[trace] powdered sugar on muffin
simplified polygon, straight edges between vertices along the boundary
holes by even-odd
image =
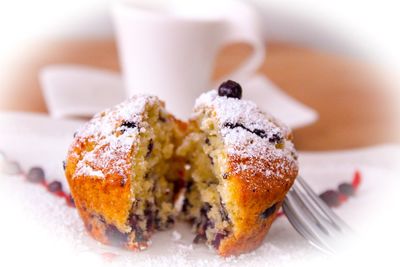
[[[90,135],[89,142],[93,143],[94,147],[85,153],[78,163],[73,177],[82,175],[94,178],[103,179],[106,174],[102,172],[107,169],[109,173],[120,173],[121,175],[129,169],[130,161],[121,156],[130,152],[132,146],[138,139],[139,131],[145,131],[144,113],[146,105],[153,104],[158,101],[156,97],[147,95],[137,95],[110,109],[104,111],[95,115],[91,121],[79,130],[76,135],[77,140],[81,137],[86,138]]]
[[[65,172],[77,208],[89,233],[96,239],[105,244],[120,246],[135,250],[141,250],[150,245],[150,237],[156,231],[166,229],[174,224],[175,218],[177,212],[173,209],[175,181],[182,178],[174,174],[180,172],[183,167],[184,162],[174,158],[174,148],[179,139],[175,134],[179,132],[177,120],[165,110],[163,102],[156,97],[144,95],[137,95],[110,109],[96,115],[76,133],[67,157]]]
[[[223,96],[219,96],[216,90],[212,90],[204,93],[196,100],[194,117],[198,117],[200,113],[207,112],[214,113],[218,123],[219,132],[226,147],[226,152],[233,157],[238,156],[242,158],[252,158],[265,159],[269,161],[284,158],[293,164],[297,164],[297,155],[292,142],[291,132],[286,126],[270,115],[260,110],[254,102]],[[252,165],[241,164],[237,166],[238,171],[259,167]]]

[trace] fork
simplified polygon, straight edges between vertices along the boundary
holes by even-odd
[[[283,203],[283,211],[291,224],[299,234],[315,247],[324,252],[330,254],[335,254],[339,251],[338,242],[341,238],[354,234],[353,233],[349,226],[326,205],[311,188],[302,177],[298,176],[295,181],[292,187],[289,191]]]

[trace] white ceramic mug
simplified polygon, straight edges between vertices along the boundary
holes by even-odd
[[[180,118],[184,119],[188,117],[192,109],[196,97],[211,86],[211,77],[217,53],[223,46],[231,43],[242,42],[250,44],[253,48],[253,53],[241,66],[226,78],[238,80],[244,79],[255,72],[263,62],[265,54],[265,45],[261,36],[259,20],[254,10],[245,3],[231,0],[217,1],[184,1],[163,3],[151,6],[148,2],[119,1],[113,7],[112,11],[118,46],[119,56],[128,95],[139,93],[146,93],[156,95],[167,103],[167,108]]]

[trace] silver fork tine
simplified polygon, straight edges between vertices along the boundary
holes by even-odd
[[[338,216],[332,211],[332,209],[327,206],[311,188],[304,180],[300,175],[296,179],[299,183],[305,190],[305,191],[325,215],[330,219],[332,223],[339,227],[349,232],[351,232],[351,228]]]
[[[293,227],[307,240],[316,247],[325,252],[333,253],[337,251],[336,240],[345,233],[352,233],[349,227],[319,198],[305,181],[300,177],[297,178],[292,187],[286,196],[283,205],[283,210]]]
[[[324,245],[316,239],[316,237],[310,233],[310,231],[303,226],[299,221],[297,217],[296,219],[295,213],[291,209],[291,205],[289,204],[285,201],[283,204],[283,208],[288,219],[292,225],[299,233],[301,235],[310,243],[314,246],[327,253],[333,253],[329,250],[325,249]]]
[[[314,243],[315,242],[321,245],[326,249],[333,252],[333,249],[328,239],[330,236],[319,227],[317,225],[316,221],[312,217],[310,210],[308,210],[298,198],[294,197],[295,190],[291,190],[286,196],[292,209],[291,208],[292,213],[302,225],[304,230],[308,232],[314,239]]]
[[[327,234],[329,235],[333,235],[340,234],[341,232],[340,228],[328,218],[327,217],[321,210],[317,204],[313,201],[307,193],[304,193],[305,189],[298,183],[293,184],[293,193],[297,196],[298,200],[302,202],[307,207],[309,207],[308,210],[313,218],[317,225],[324,228],[324,230],[328,232]]]

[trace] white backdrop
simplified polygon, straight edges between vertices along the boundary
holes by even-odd
[[[371,59],[375,61],[395,64],[400,62],[400,32],[397,25],[400,25],[400,17],[398,13],[398,1],[384,0],[342,0],[330,1],[308,0],[246,0],[256,6],[263,19],[265,38],[277,40],[287,40],[330,51]],[[112,35],[112,27],[108,12],[108,6],[113,0],[68,0],[63,1],[45,0],[37,0],[33,1],[17,0],[10,1],[0,0],[0,30],[1,34],[0,55],[10,55],[14,51],[18,49],[18,45],[25,45],[31,40],[44,37],[57,38],[101,38]],[[164,0],[151,0],[160,2]]]

